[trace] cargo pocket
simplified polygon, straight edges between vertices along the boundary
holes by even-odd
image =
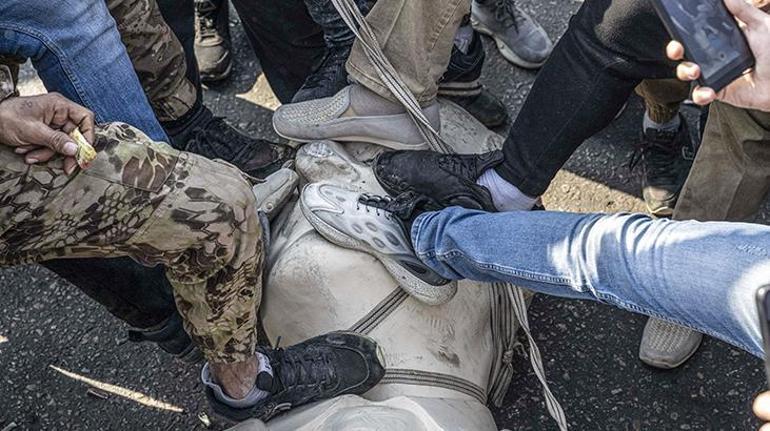
[[[83,175],[100,179],[128,187],[155,193],[159,192],[174,171],[180,158],[180,152],[162,144],[133,142],[129,140],[124,142],[109,142],[97,151],[97,157],[88,169],[82,171]]]

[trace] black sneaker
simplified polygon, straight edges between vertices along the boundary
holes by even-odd
[[[689,173],[694,157],[694,144],[685,118],[680,113],[680,128],[676,131],[663,131],[651,128],[644,130],[641,135],[639,147],[632,157],[630,165],[632,169],[641,161],[643,172],[642,187],[643,197],[649,212],[653,215],[659,217],[670,217],[673,213],[680,192]]]
[[[509,117],[505,105],[479,82],[485,57],[483,45],[480,34],[472,29],[469,24],[461,26],[456,35],[449,64],[439,84],[438,95],[459,105],[488,128],[498,127],[506,123]]]
[[[403,151],[387,152],[378,156],[374,163],[374,173],[381,186],[392,196],[397,196],[405,192],[412,191],[428,197],[438,204],[438,208],[425,208],[429,211],[455,205],[473,209],[479,209],[487,211],[496,211],[490,192],[475,182],[483,172],[500,164],[504,158],[501,151],[497,150],[488,153],[468,155],[450,155],[429,151]]]
[[[185,143],[183,149],[210,158],[218,158],[231,163],[246,173],[257,178],[264,179],[281,168],[289,161],[293,159],[295,151],[287,145],[272,142],[247,136],[228,124],[223,118],[215,117],[196,128],[192,134],[192,138]]]
[[[231,421],[239,422],[253,418],[267,421],[280,413],[305,404],[346,394],[362,394],[370,390],[382,379],[385,371],[377,343],[368,337],[350,332],[333,332],[315,337],[285,349],[279,348],[274,349],[258,348],[257,350],[268,357],[273,371],[273,375],[263,372],[257,376],[256,386],[260,389],[270,392],[270,396],[258,405],[247,408],[233,408],[221,402],[215,397],[212,389],[207,387],[206,392],[208,400],[214,412]]]
[[[208,83],[226,79],[230,74],[232,69],[231,40],[229,26],[229,6],[227,0],[195,0],[195,32],[194,48],[200,74],[201,81]]]
[[[351,52],[352,44],[350,45],[327,48],[324,56],[319,63],[294,96],[291,103],[295,103],[329,97],[333,96],[348,85],[348,75],[345,64]]]

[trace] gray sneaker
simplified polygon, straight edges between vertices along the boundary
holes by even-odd
[[[373,196],[345,189],[335,185],[316,183],[305,186],[300,201],[302,212],[314,228],[325,238],[331,242],[342,247],[359,250],[375,256],[393,276],[404,290],[418,300],[429,305],[440,305],[452,299],[456,293],[457,285],[442,277],[429,268],[418,259],[413,250],[409,236],[409,229],[400,217],[413,213],[415,206],[419,204],[419,197],[409,196],[402,200]]]
[[[282,137],[299,142],[330,140],[342,142],[362,142],[375,144],[394,149],[415,150],[428,148],[428,144],[424,137],[401,105],[386,99],[360,85],[354,84],[346,87],[335,95],[331,97],[283,105],[277,109],[273,117],[273,125],[276,132]],[[435,102],[422,110],[435,129],[439,130],[439,105]]]
[[[701,343],[703,335],[696,331],[659,319],[649,318],[644,330],[639,352],[640,360],[650,366],[662,369],[670,369],[678,367],[688,360],[697,350]]]
[[[474,0],[472,4],[472,16],[471,21],[474,29],[493,38],[500,52],[507,60],[516,65],[524,68],[533,69],[541,67],[545,63],[553,48],[553,44],[544,29],[529,15],[518,7],[514,0]]]

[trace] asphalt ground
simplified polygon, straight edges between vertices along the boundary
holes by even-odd
[[[198,380],[198,367],[180,364],[150,345],[125,343],[125,326],[65,282],[38,266],[24,266],[0,270],[0,362],[4,370],[0,379],[0,430],[128,430],[205,429],[198,416],[207,409]],[[541,349],[551,387],[563,406],[573,430],[750,430],[758,426],[750,413],[750,401],[765,385],[761,361],[722,342],[707,338],[694,358],[678,370],[660,371],[647,367],[637,359],[638,345],[646,318],[599,304],[538,296],[529,308],[533,332]],[[586,212],[643,211],[639,173],[630,173],[626,166],[639,132],[642,112],[640,100],[633,98],[623,116],[580,148],[554,182],[544,201],[550,209]],[[205,99],[215,112],[256,136],[278,139],[271,130],[270,115],[276,104],[239,26],[232,22],[236,64],[230,81],[206,90]],[[544,407],[542,392],[525,355],[519,355],[514,362],[517,372],[503,407],[492,409],[499,427],[514,430],[543,430],[555,428]],[[536,75],[509,65],[486,39],[488,58],[483,80],[505,102],[515,117]],[[580,6],[579,1],[521,1],[522,6],[540,21],[554,39],[563,33],[570,14]],[[88,389],[105,383],[124,395],[102,397],[103,392]],[[22,77],[27,92],[38,87],[28,67]],[[757,221],[767,223],[770,212],[765,207]]]

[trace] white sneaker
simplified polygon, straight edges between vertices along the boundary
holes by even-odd
[[[363,251],[376,257],[393,276],[405,291],[420,301],[429,305],[440,305],[452,299],[456,293],[457,284],[444,278],[425,265],[414,253],[408,231],[404,224],[393,212],[394,204],[399,205],[398,199],[383,198],[345,189],[331,184],[314,183],[305,186],[300,199],[300,205],[304,215],[317,231],[325,238],[331,242],[342,247]],[[414,205],[414,201],[404,202],[405,206]]]

